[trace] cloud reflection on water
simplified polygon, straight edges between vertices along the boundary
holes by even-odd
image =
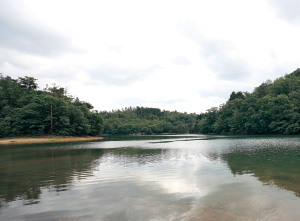
[[[299,138],[279,139],[274,138],[226,139],[200,140],[200,135],[198,140],[194,137],[176,138],[170,137],[168,141],[174,142],[154,142],[149,140],[129,141],[108,141],[83,144],[38,146],[23,148],[2,148],[3,154],[0,162],[1,172],[0,194],[2,203],[7,204],[1,208],[0,218],[37,219],[42,216],[54,220],[62,218],[114,220],[118,219],[133,220],[229,220],[247,220],[288,218],[292,220],[300,214],[297,208],[300,202],[300,198],[290,192],[297,193],[299,173]],[[24,205],[32,200],[31,207]],[[277,175],[286,174],[286,179]]]

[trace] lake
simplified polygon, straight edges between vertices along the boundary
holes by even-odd
[[[109,137],[104,141],[82,143],[0,146],[0,220],[102,220],[106,221],[137,220],[299,220],[300,214],[300,136],[242,136],[171,135],[169,136],[135,136]]]

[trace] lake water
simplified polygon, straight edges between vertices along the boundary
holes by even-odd
[[[260,137],[251,136],[239,137],[193,135],[177,136],[134,136],[114,137],[98,142],[63,144],[0,146],[0,220],[114,220],[118,221],[127,220],[300,220],[300,137]]]

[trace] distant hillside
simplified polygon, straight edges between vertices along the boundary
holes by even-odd
[[[75,99],[70,96],[68,96],[65,89],[57,86],[54,83],[53,87],[46,87],[43,91],[37,90],[38,86],[35,79],[32,77],[28,77],[13,79],[8,76],[3,77],[0,73],[0,137],[29,136],[38,136],[51,134],[56,135],[72,136],[93,135],[100,135],[103,129],[103,120],[99,113],[92,111],[93,106],[89,103],[80,101],[78,98]]]
[[[172,112],[163,110],[163,111],[157,108],[137,107],[131,107],[110,112],[100,112],[104,119],[104,134],[135,134],[139,133],[143,134],[162,133],[191,133],[195,132],[196,123],[197,119],[201,119],[201,115],[182,113],[176,111]]]
[[[128,134],[177,133],[206,133],[229,134],[300,134],[300,68],[292,73],[277,79],[273,82],[269,80],[256,87],[252,93],[246,92],[232,92],[228,101],[218,107],[214,107],[199,115],[167,111],[156,108],[132,107],[109,112],[105,111],[100,113],[92,111],[93,105],[68,96],[65,89],[54,85],[39,91],[35,78],[29,77],[14,79],[8,76],[4,77],[0,73],[0,137],[53,135],[77,136],[86,135],[98,135],[102,133],[109,134]]]
[[[253,93],[243,92],[232,92],[228,101],[218,107],[214,107],[208,110],[204,115],[199,124],[197,132],[204,133],[233,134],[300,134],[300,69],[296,69],[298,70],[279,78],[274,81],[268,80],[254,89]]]

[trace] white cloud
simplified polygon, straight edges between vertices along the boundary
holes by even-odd
[[[299,5],[299,1],[297,0],[287,0],[283,1],[277,0],[269,0],[270,4],[272,4],[273,5],[276,12],[279,16],[281,16],[289,22],[294,22],[299,24],[300,20]]]
[[[13,77],[20,75],[28,75],[37,78],[42,87],[53,82],[68,87],[71,94],[91,103],[99,110],[108,110],[130,106],[152,106],[166,109],[199,113],[225,102],[233,90],[250,91],[267,79],[274,79],[298,68],[300,46],[298,42],[300,30],[297,24],[298,16],[294,9],[300,5],[297,1],[293,1],[292,7],[274,0],[254,1],[222,0],[202,1],[98,1],[94,0],[86,1],[55,0],[51,1],[27,0],[20,1],[12,0],[0,0],[1,8],[0,25],[6,29],[0,33],[0,71]]]

